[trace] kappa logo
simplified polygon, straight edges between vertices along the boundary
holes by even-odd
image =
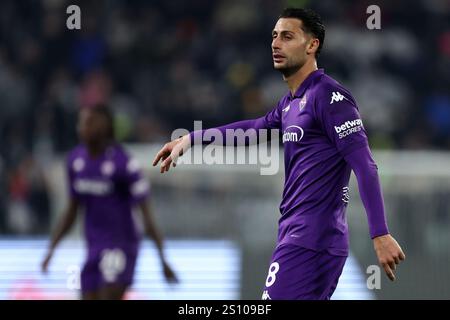
[[[270,296],[269,295],[267,290],[265,290],[262,295],[262,300],[272,300]]]
[[[343,100],[344,99],[348,99],[346,98],[339,92],[332,92],[332,96],[331,99],[330,104],[333,104],[335,102],[339,102]]]

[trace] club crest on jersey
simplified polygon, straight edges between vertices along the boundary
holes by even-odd
[[[339,102],[343,100],[344,99],[348,99],[339,92],[332,92],[332,96],[331,99],[330,104],[333,104],[335,102]]]
[[[305,94],[301,100],[300,99],[299,107],[299,111],[302,111],[306,105],[307,101],[307,98]]]
[[[113,162],[111,161],[105,161],[101,166],[101,171],[104,176],[111,176],[115,170],[115,167]]]
[[[301,127],[293,125],[286,128],[283,134],[282,141],[283,143],[290,142],[300,142],[303,137],[304,133],[304,131]]]

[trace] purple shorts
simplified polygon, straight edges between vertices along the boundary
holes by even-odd
[[[283,244],[276,248],[273,254],[262,298],[264,300],[268,299],[279,300],[328,300],[333,294],[344,266],[347,257],[332,255],[325,251],[316,251],[290,244]]]
[[[136,248],[110,247],[112,248],[94,249],[90,249],[88,252],[88,257],[81,273],[81,291],[84,293],[97,291],[101,288],[111,285],[118,285],[127,287],[131,285],[133,281],[134,271],[137,257],[138,249]]]

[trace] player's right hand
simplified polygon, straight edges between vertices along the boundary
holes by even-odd
[[[169,171],[171,163],[175,168],[176,164],[176,161],[184,152],[190,148],[190,135],[186,135],[182,137],[165,144],[162,149],[158,152],[153,161],[153,166],[156,166],[161,159],[160,172],[163,173]]]
[[[179,282],[177,277],[175,273],[168,263],[164,261],[163,264],[163,271],[166,281],[169,283],[175,284]]]
[[[53,254],[53,252],[49,250],[41,265],[41,270],[43,273],[47,273],[48,269],[48,266]]]

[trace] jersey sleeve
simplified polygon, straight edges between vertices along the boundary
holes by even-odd
[[[330,141],[337,149],[343,157],[355,150],[363,147],[368,146],[368,139],[356,102],[348,91],[336,85],[325,85],[319,92],[316,102],[316,118]]]
[[[379,236],[388,234],[389,231],[385,214],[383,194],[378,174],[378,168],[373,158],[369,148],[365,147],[348,154],[344,159],[350,166],[354,172],[358,183],[361,199],[366,210],[368,220],[370,235],[372,239]]]
[[[227,146],[250,145],[252,140],[256,141],[258,144],[259,140],[258,130],[265,129],[281,129],[281,118],[280,101],[276,107],[270,111],[264,116],[256,119],[246,120],[230,123],[219,127],[201,130],[193,131],[189,134],[191,143],[192,145],[197,144],[201,144],[206,145],[211,144]],[[236,131],[240,130],[244,132],[248,130],[255,130],[253,136],[244,136],[244,141],[240,144],[236,136],[231,142],[226,139],[228,130]],[[216,133],[221,135],[222,139],[216,142],[215,135]],[[210,137],[205,140],[205,135]]]
[[[267,113],[263,118],[263,122],[265,126],[265,128],[270,129],[281,129],[281,108],[283,99],[278,102],[277,106]]]

